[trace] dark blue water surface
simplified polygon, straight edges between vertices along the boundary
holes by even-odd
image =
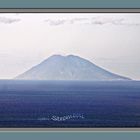
[[[27,81],[5,80],[1,80],[0,83],[0,127],[43,127],[47,128],[54,127],[140,127],[140,81],[135,81],[103,82],[85,82],[63,81]]]

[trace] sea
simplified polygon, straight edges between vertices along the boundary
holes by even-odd
[[[0,128],[115,128],[140,127],[140,81],[45,81],[7,80],[0,80]]]

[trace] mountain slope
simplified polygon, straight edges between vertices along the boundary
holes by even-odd
[[[53,55],[38,65],[37,65],[24,73],[16,77],[16,79],[27,80],[130,80],[130,79],[125,77],[114,74],[97,66],[89,61],[80,57],[72,55],[65,56],[57,55]]]

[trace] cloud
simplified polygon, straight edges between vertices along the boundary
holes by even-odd
[[[65,23],[67,21],[65,20],[53,20],[49,19],[44,21],[49,23],[49,25],[61,25]]]
[[[19,22],[20,20],[21,19],[13,18],[0,17],[0,23],[9,24],[16,23],[14,22]]]
[[[67,24],[67,25],[70,24],[82,24],[97,25],[104,25],[108,24],[115,25],[120,25],[124,26],[122,25],[133,26],[139,26],[140,24],[140,22],[137,22],[129,21],[124,18],[108,18],[96,17],[93,17],[89,18],[80,18],[64,19],[59,19],[53,20],[55,19],[48,19],[44,21],[46,22],[50,25],[53,26],[57,26]]]
[[[100,25],[109,24],[118,25],[122,25],[122,24],[124,21],[125,20],[121,18],[121,19],[105,18],[92,18],[89,24]]]
[[[90,20],[89,18],[74,18],[69,21],[71,24],[72,24],[80,22],[81,23],[86,22]]]
[[[86,18],[73,18],[71,19],[60,19],[62,20],[58,19],[54,20],[50,19],[45,20],[45,23],[46,21],[49,25],[56,26],[66,24],[73,24],[85,22],[85,21],[90,19]]]
[[[91,20],[91,24],[104,25],[105,24],[120,25],[135,26],[140,25],[140,22],[137,22],[129,21],[124,18],[116,18],[118,19],[114,18],[101,18],[97,19],[93,19]]]

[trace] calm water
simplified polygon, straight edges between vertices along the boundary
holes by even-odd
[[[63,127],[140,127],[140,81],[106,82],[70,82],[66,81],[62,82],[50,81],[13,81],[1,80],[0,83],[0,127]]]

